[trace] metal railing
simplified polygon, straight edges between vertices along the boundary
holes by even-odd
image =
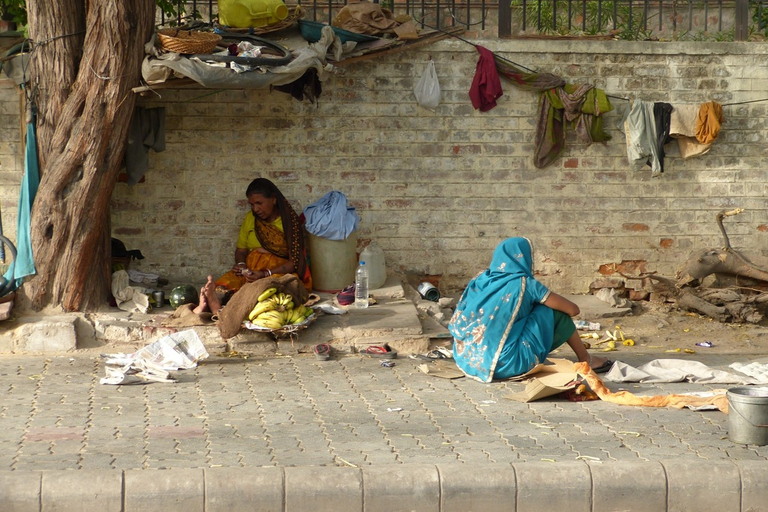
[[[576,37],[598,36],[636,40],[654,39],[667,40],[691,40],[740,41],[768,37],[768,0],[428,0],[375,0],[384,8],[391,10],[395,15],[404,14],[412,16],[422,28],[443,29],[461,27],[477,36],[505,38],[538,35],[568,35]],[[170,16],[158,9],[158,25],[182,25],[194,19],[211,23],[217,18],[218,4],[217,0],[164,0],[164,4],[173,12]],[[287,0],[288,8],[298,5],[304,7],[306,19],[330,23],[347,2],[332,0]]]
[[[511,0],[500,5],[499,18],[505,21],[499,24],[499,37],[521,36],[537,34],[585,36],[600,35],[623,39],[640,40],[654,39],[667,40],[708,40],[721,41],[736,40],[743,41],[757,35],[766,36],[766,21],[768,21],[767,0]]]
[[[493,20],[498,9],[498,0],[477,0],[473,1],[441,0],[377,0],[373,3],[380,3],[382,8],[391,10],[395,15],[402,14],[410,15],[420,26],[441,29],[457,27],[463,27],[469,30],[485,31],[489,26],[488,14],[493,13]],[[217,18],[218,4],[216,0],[165,0],[164,4],[172,11],[170,15],[158,8],[157,25],[162,26],[170,25],[179,26],[196,19],[210,24]],[[305,9],[305,19],[330,23],[342,8],[346,5],[348,1],[320,0],[287,0],[286,4],[290,9],[299,4]],[[497,23],[492,22],[494,30]]]

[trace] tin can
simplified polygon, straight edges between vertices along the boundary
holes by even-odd
[[[429,282],[424,281],[420,283],[417,288],[417,292],[418,291],[422,298],[435,302],[439,300],[441,295],[438,289],[433,285]]]
[[[156,304],[155,307],[159,308],[164,306],[164,291],[160,290],[156,290],[152,294]]]

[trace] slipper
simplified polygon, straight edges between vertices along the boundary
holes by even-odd
[[[386,345],[372,345],[365,348],[362,352],[364,354],[373,357],[385,359],[392,359],[397,358],[397,352]]]
[[[313,346],[313,352],[318,360],[328,360],[330,356],[331,352],[331,348],[329,344],[324,343]]]
[[[445,359],[450,357],[443,352],[437,349],[434,349],[425,354],[419,354],[414,357],[415,358],[426,360]]]
[[[355,285],[353,284],[346,287],[339,292],[336,297],[339,304],[343,306],[349,305],[355,303]]]
[[[599,374],[608,372],[610,370],[614,363],[612,360],[606,360],[604,364],[596,368],[591,368],[594,372]]]

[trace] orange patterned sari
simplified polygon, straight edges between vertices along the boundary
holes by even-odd
[[[293,260],[289,246],[288,238],[285,233],[273,224],[253,216],[255,221],[255,234],[262,247],[251,250],[246,259],[246,267],[253,271],[264,271],[284,264]],[[223,286],[232,291],[237,291],[247,282],[244,277],[236,275],[231,269],[215,281],[216,286]],[[294,266],[297,270],[296,274],[310,292],[312,288],[312,278],[305,264],[304,276],[298,273],[299,266],[294,261]],[[297,235],[303,237],[303,228]],[[273,274],[272,277],[279,277],[284,274]]]

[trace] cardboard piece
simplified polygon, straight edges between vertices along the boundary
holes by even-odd
[[[546,374],[553,373],[574,372],[573,362],[569,360],[560,358],[553,358],[551,359],[546,359],[544,362],[537,365],[532,369],[526,373],[508,380],[513,382],[520,381],[526,381],[535,375],[540,376]]]
[[[517,381],[530,378],[524,391],[505,396],[505,398],[526,403],[555,395],[576,387],[577,383],[578,374],[573,371],[573,362],[563,359],[554,359],[546,361],[520,377],[516,378]]]
[[[458,368],[453,360],[436,360],[430,363],[419,364],[419,369],[426,374],[437,377],[449,379],[452,379],[464,377],[464,373]]]

